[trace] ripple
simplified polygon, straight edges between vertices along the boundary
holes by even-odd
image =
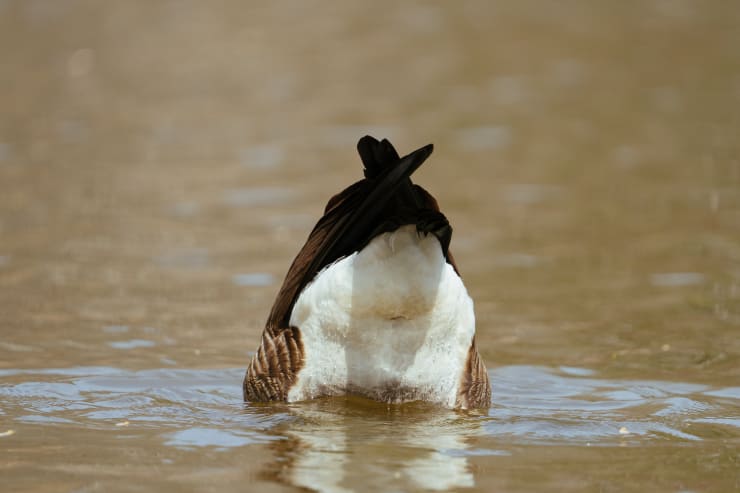
[[[740,429],[740,418],[714,417],[709,417],[705,418],[700,418],[692,420],[692,422],[703,423],[716,424],[730,426]]]
[[[233,283],[238,286],[243,286],[260,287],[272,285],[274,283],[275,279],[273,275],[268,273],[246,273],[242,274],[235,274],[232,278]]]
[[[274,187],[257,187],[253,188],[241,188],[228,190],[224,194],[224,201],[229,205],[235,207],[264,206],[280,204],[292,199],[295,195],[294,190],[286,188]]]
[[[571,367],[549,368],[510,365],[490,372],[494,387],[494,405],[486,416],[461,420],[454,412],[414,404],[395,408],[363,402],[356,407],[345,408],[341,401],[324,400],[286,405],[244,406],[241,395],[243,369],[195,370],[165,368],[135,371],[106,367],[84,367],[30,370],[8,369],[0,371],[0,414],[22,423],[50,426],[75,424],[107,429],[124,420],[132,427],[162,430],[165,444],[177,447],[237,447],[286,437],[287,430],[309,443],[318,434],[335,430],[338,418],[358,436],[378,434],[378,421],[385,424],[391,411],[405,428],[416,430],[411,434],[396,438],[407,447],[426,447],[429,441],[441,455],[461,456],[500,453],[498,448],[469,449],[462,437],[473,434],[506,439],[507,443],[543,443],[636,444],[663,439],[696,441],[712,435],[711,426],[729,427],[740,434],[740,422],[733,416],[740,402],[740,387],[715,388],[684,382],[614,380],[596,378],[594,370]],[[702,429],[689,429],[687,423],[703,423]],[[301,423],[298,427],[294,424],[282,431],[281,425],[286,422]]]
[[[132,349],[146,347],[153,347],[157,345],[154,341],[142,339],[132,339],[125,341],[117,341],[109,342],[108,345],[113,348],[118,349]]]
[[[124,333],[129,331],[129,327],[124,325],[110,325],[102,328],[103,331],[107,333],[113,334],[117,334]]]
[[[160,266],[170,268],[201,268],[207,266],[210,262],[210,257],[207,249],[196,248],[194,249],[185,249],[168,252],[155,258],[155,262]]]
[[[182,201],[184,202],[179,202],[171,206],[168,210],[170,214],[176,217],[185,218],[189,218],[197,215],[200,211],[200,205],[195,202]]]
[[[673,272],[669,273],[657,273],[650,276],[650,280],[653,285],[663,287],[674,287],[698,285],[705,282],[705,277],[703,274],[695,272]]]
[[[263,435],[244,433],[246,432],[236,432],[215,428],[194,427],[169,434],[165,444],[171,446],[182,448],[203,447],[215,447],[218,449],[224,449],[269,441],[269,437]]]
[[[537,267],[541,262],[541,258],[537,256],[523,253],[511,253],[509,254],[504,254],[494,255],[492,259],[493,264],[497,267],[510,268],[530,268]]]
[[[524,205],[530,205],[557,198],[563,194],[563,188],[559,186],[531,183],[522,183],[520,184],[509,184],[500,187],[499,195],[506,201],[510,203]]]
[[[481,151],[488,150],[503,149],[509,146],[511,139],[511,129],[507,126],[499,125],[501,126],[488,126],[470,127],[458,130],[455,135],[456,144],[462,149],[468,151]]]
[[[593,376],[595,373],[593,370],[582,368],[563,366],[559,366],[559,370],[568,375],[583,377]]]
[[[724,397],[736,399],[740,400],[740,387],[728,387],[726,388],[712,390],[704,392],[705,395],[717,397]]]
[[[278,167],[282,164],[285,158],[285,153],[282,148],[276,145],[266,144],[243,148],[239,153],[239,162],[245,167],[253,169],[266,169]]]

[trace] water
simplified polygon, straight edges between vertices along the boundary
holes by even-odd
[[[740,419],[725,415],[727,409],[740,407],[740,387],[720,388],[690,383],[604,380],[589,369],[509,366],[490,372],[495,386],[495,406],[487,413],[458,413],[423,404],[388,406],[355,398],[326,400],[288,405],[244,405],[238,389],[243,369],[194,370],[164,369],[129,371],[108,367],[81,367],[39,370],[6,370],[0,373],[0,392],[3,414],[14,419],[5,421],[4,444],[13,457],[8,485],[19,488],[31,477],[41,478],[52,469],[63,484],[77,484],[75,492],[121,486],[116,479],[126,475],[130,484],[149,484],[154,473],[163,486],[178,487],[184,472],[197,463],[196,486],[222,488],[237,479],[259,478],[322,491],[380,490],[384,491],[447,490],[485,485],[489,481],[480,470],[496,469],[495,482],[521,480],[511,462],[528,459],[532,449],[558,454],[560,450],[580,451],[592,460],[614,456],[614,448],[630,448],[633,458],[671,450],[678,456],[686,448],[708,454],[698,461],[724,477],[715,484],[729,489],[736,478],[737,455],[731,444],[740,429]],[[588,487],[612,482],[617,489],[634,486],[635,477],[622,484],[619,468],[606,467],[583,484]],[[669,468],[669,474],[653,484],[659,489],[680,481],[683,470]],[[42,451],[65,451],[50,465],[36,459]]]
[[[148,491],[605,491],[723,492],[740,490],[740,128],[739,8],[735,2],[422,2],[269,4],[173,2],[0,1],[0,237],[0,479],[3,491],[37,492]],[[480,351],[491,372],[495,404],[486,414],[453,412],[421,404],[390,406],[349,398],[285,405],[244,405],[240,383],[279,284],[330,195],[362,176],[354,145],[365,132],[390,138],[402,153],[433,141],[436,151],[413,178],[434,194],[454,227],[451,249],[475,303]]]

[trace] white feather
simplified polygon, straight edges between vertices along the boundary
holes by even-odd
[[[288,401],[298,401],[326,395],[340,395],[349,392],[359,393],[378,400],[393,402],[425,400],[453,407],[475,328],[473,304],[460,278],[445,260],[438,240],[432,235],[419,234],[413,224],[376,237],[361,251],[338,261],[322,270],[300,295],[291,314],[290,325],[300,328],[304,351],[305,363],[288,395]]]

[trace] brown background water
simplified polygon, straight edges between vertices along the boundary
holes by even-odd
[[[484,491],[740,491],[740,6],[734,1],[558,2],[309,2],[295,3],[0,0],[0,479],[6,491],[362,491],[473,490]],[[243,406],[239,382],[283,275],[330,195],[362,176],[354,142],[365,133],[390,138],[403,153],[433,141],[436,151],[414,178],[437,197],[455,229],[451,246],[476,306],[479,346],[493,378],[495,407],[486,415],[464,415],[421,405],[391,407],[345,398],[287,406]]]

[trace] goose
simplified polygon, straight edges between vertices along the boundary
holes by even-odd
[[[356,144],[364,169],[364,178],[332,197],[289,269],[270,312],[259,345],[250,362],[242,385],[245,402],[296,402],[331,396],[354,395],[389,403],[425,401],[453,409],[489,408],[491,400],[491,388],[486,368],[476,346],[474,307],[449,248],[453,230],[431,194],[411,181],[410,176],[432,153],[433,145],[426,145],[401,158],[389,140],[364,136]]]

